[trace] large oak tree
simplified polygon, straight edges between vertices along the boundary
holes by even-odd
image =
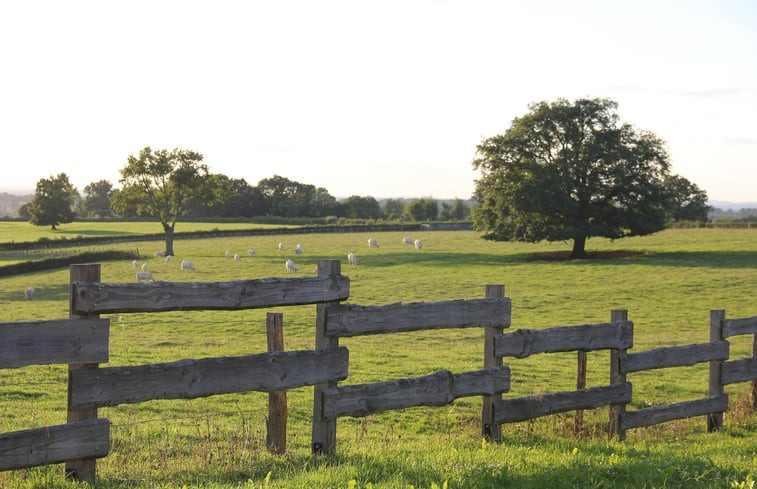
[[[543,240],[573,242],[571,258],[586,257],[585,246],[588,237],[620,238],[627,236],[651,234],[664,228],[670,214],[669,196],[664,182],[669,172],[668,156],[663,141],[650,132],[638,130],[628,123],[620,123],[615,100],[599,99],[579,99],[572,103],[565,99],[531,104],[529,113],[514,119],[505,133],[485,139],[478,145],[473,165],[483,175],[476,182],[475,196],[478,201],[472,212],[475,230],[484,232],[484,238],[495,240],[537,242]]]
[[[113,196],[113,207],[120,212],[136,211],[138,215],[158,216],[165,233],[165,255],[174,255],[173,245],[175,225],[179,217],[184,215],[188,203],[197,198],[213,199],[208,184],[208,167],[202,163],[203,157],[200,153],[188,150],[176,149],[170,151],[165,149],[153,151],[150,147],[144,147],[137,156],[129,155],[125,168],[120,169],[122,189]]]

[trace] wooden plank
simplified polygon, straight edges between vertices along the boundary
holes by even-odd
[[[751,358],[746,358],[725,362],[723,363],[721,373],[721,381],[723,385],[757,380],[757,357],[753,357]]]
[[[187,359],[176,362],[133,366],[112,367],[72,372],[73,389],[69,403],[76,408],[86,407],[111,406],[127,403],[135,403],[156,399],[190,399],[225,393],[252,391],[268,392],[299,387],[329,380],[339,380],[348,377],[348,349],[341,347],[337,349],[263,353],[249,356],[208,358],[198,360]]]
[[[330,276],[323,275],[315,277],[291,278],[273,278],[224,282],[179,282],[121,283],[78,282],[72,285],[73,289],[72,307],[74,312],[81,314],[96,314],[122,312],[152,312],[182,310],[231,310],[272,307],[289,305],[312,304],[329,301],[346,300],[349,296],[349,278],[345,276]]]
[[[621,418],[626,409],[626,403],[618,403],[616,404],[611,404],[609,408],[609,415],[608,432],[610,436],[617,435],[618,441],[624,441],[626,437],[625,430],[621,430]],[[621,384],[626,382],[627,376],[620,370],[620,358],[627,353],[627,349],[610,349],[610,385]],[[611,322],[628,320],[628,311],[624,309],[611,310]]]
[[[724,394],[724,387],[721,380],[722,365],[722,361],[715,360],[709,362],[708,389],[708,398],[716,398]],[[724,340],[723,331],[723,324],[725,317],[725,310],[710,310],[710,342],[713,343]],[[723,412],[716,412],[708,415],[706,423],[708,432],[713,432],[722,428],[724,420]]]
[[[497,355],[501,357],[508,356],[519,358],[524,358],[537,353],[545,353],[571,351],[590,351],[602,349],[626,349],[632,347],[633,339],[633,323],[629,321],[617,321],[615,322],[575,326],[557,327],[540,330],[522,329],[495,337]]]
[[[8,322],[0,323],[0,368],[14,368],[31,365],[82,363],[106,363],[108,359],[109,319],[92,318],[90,319],[69,319],[34,321]]]
[[[330,388],[324,392],[323,415],[331,419],[345,416],[360,417],[375,413],[418,406],[441,406],[449,404],[459,397],[478,395],[488,395],[509,390],[509,367],[501,367],[455,375],[444,369],[431,375],[367,384],[352,385]]]
[[[725,338],[737,335],[752,334],[757,334],[757,316],[752,317],[729,319],[723,320],[723,337]]]
[[[632,394],[631,383],[626,383],[607,386],[594,387],[576,391],[568,391],[543,394],[504,400],[495,404],[495,420],[501,424],[527,420],[547,415],[581,409],[593,409],[611,404],[630,403]]]
[[[639,352],[632,353],[621,356],[621,368],[623,373],[628,373],[663,368],[694,365],[698,363],[716,360],[727,360],[729,356],[729,343],[725,341],[719,341],[712,343],[696,344],[680,346],[665,347]]]
[[[510,391],[510,368],[507,366],[498,366],[465,373],[453,374],[452,395],[454,400],[462,397],[481,396],[491,396]]]
[[[511,299],[502,297],[490,299],[456,300],[433,302],[399,303],[380,306],[365,306],[349,304],[332,304],[327,309],[326,334],[331,337],[344,337],[434,329],[442,329],[476,327],[506,327],[510,326],[511,310]]]
[[[108,455],[110,448],[110,422],[106,419],[96,419],[47,427],[0,434],[0,470],[10,470],[58,463],[74,460],[99,458]]]
[[[641,409],[633,411],[628,411],[622,416],[621,424],[623,429],[628,429],[653,425],[678,419],[682,419],[726,411],[728,407],[728,397],[725,393],[714,397],[682,402],[672,404]]]

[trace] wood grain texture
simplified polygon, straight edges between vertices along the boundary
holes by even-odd
[[[455,375],[445,369],[430,375],[375,383],[344,386],[324,390],[323,416],[332,419],[345,416],[358,417],[391,410],[422,406],[441,406],[449,404],[459,397],[500,393],[509,390],[509,367],[499,367]]]
[[[495,349],[497,356],[502,357],[507,356],[519,358],[524,358],[537,353],[546,353],[572,351],[578,350],[585,351],[590,351],[602,349],[622,349],[631,348],[633,343],[633,323],[629,321],[616,321],[618,322],[558,327],[539,330],[521,329],[495,337]]]
[[[612,385],[589,388],[577,391],[566,391],[509,399],[495,403],[495,422],[502,424],[527,420],[551,414],[582,409],[593,409],[611,404],[626,403],[631,401],[632,391],[630,383]]]
[[[178,282],[122,283],[77,282],[72,285],[72,311],[78,314],[89,314],[172,311],[177,310],[231,310],[274,307],[288,305],[313,304],[322,302],[344,300],[349,297],[349,278],[341,275],[331,276],[322,275],[315,277],[291,278],[273,278],[224,282]]]
[[[67,424],[0,434],[0,470],[10,470],[75,460],[105,457],[110,451],[110,439],[109,435],[110,425],[108,419],[96,419]]]
[[[400,303],[380,306],[366,306],[347,304],[334,304],[327,307],[326,334],[331,337],[344,337],[434,329],[443,329],[477,327],[509,327],[511,318],[511,303],[508,297],[488,299],[458,300],[432,302]]]
[[[725,362],[722,364],[721,375],[721,381],[723,385],[757,380],[757,357],[753,357],[751,358],[746,358]]]
[[[621,372],[626,373],[662,368],[693,365],[704,362],[716,360],[726,360],[729,355],[729,343],[725,341],[720,341],[713,343],[697,344],[659,348],[640,352],[631,353],[621,356]]]
[[[156,399],[190,399],[225,393],[252,391],[268,392],[299,387],[329,380],[342,380],[348,376],[348,350],[342,347],[328,350],[276,352],[237,357],[223,357],[195,360],[189,359],[168,363],[80,370],[71,372],[73,388],[69,402],[74,408],[112,406],[127,403],[135,403]]]
[[[646,408],[633,411],[628,411],[622,416],[621,425],[623,429],[629,429],[657,424],[678,419],[682,419],[714,413],[727,411],[728,405],[728,397],[725,393],[714,397],[702,399]]]
[[[103,363],[108,362],[109,319],[93,319],[69,319],[0,323],[0,368],[14,368],[31,365],[82,363]]]
[[[725,338],[737,335],[752,334],[757,334],[757,316],[752,317],[729,319],[723,320],[723,337]]]

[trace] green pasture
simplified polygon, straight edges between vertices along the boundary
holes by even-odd
[[[572,412],[504,426],[502,444],[483,443],[480,434],[480,398],[464,398],[442,408],[415,408],[358,418],[340,418],[337,424],[337,454],[331,458],[310,456],[312,388],[289,390],[288,454],[274,457],[265,451],[266,393],[233,394],[186,401],[158,401],[100,409],[100,416],[111,420],[112,454],[98,462],[98,488],[270,488],[301,487],[338,488],[496,488],[620,487],[673,488],[747,487],[757,476],[757,416],[747,408],[748,384],[729,385],[730,407],[723,432],[707,434],[703,417],[628,431],[628,441],[619,443],[606,437],[607,408],[586,412],[584,430],[574,435]],[[350,303],[369,305],[483,297],[486,284],[504,284],[513,305],[512,329],[577,325],[609,321],[612,309],[627,309],[635,331],[634,351],[709,341],[709,311],[723,308],[729,318],[757,315],[757,229],[682,229],[615,241],[590,239],[587,248],[606,257],[579,261],[552,260],[557,252],[569,250],[569,243],[497,243],[482,240],[469,231],[427,231],[406,233],[424,242],[422,251],[402,244],[403,232],[276,235],[176,241],[174,262],[151,256],[142,260],[159,281],[222,281],[287,276],[283,262],[290,257],[298,264],[297,276],[314,275],[318,259],[340,259],[351,284]],[[107,315],[111,320],[110,365],[129,365],[263,352],[266,348],[265,312],[283,312],[286,349],[312,349],[316,306],[296,306],[271,310],[174,312]],[[482,368],[483,334],[479,329],[431,331],[344,339],[339,343],[350,348],[350,384],[426,375],[444,368],[456,373]],[[0,371],[0,433],[65,422],[66,366],[41,366]],[[68,269],[0,278],[0,322],[68,317]],[[629,374],[635,392],[631,409],[705,397],[708,383],[707,365]],[[526,359],[505,359],[512,373],[511,397],[575,388],[576,354],[543,354]],[[63,480],[61,465],[0,473],[0,488],[77,487]],[[609,376],[609,354],[589,353],[588,386],[605,385]],[[133,282],[135,270],[130,262],[102,262],[102,282]],[[752,338],[736,337],[731,346],[731,358],[751,356]],[[114,249],[162,249],[161,241],[107,245]],[[34,302],[24,302],[22,292],[28,285],[38,289]],[[197,272],[181,272],[179,260],[192,260]],[[345,257],[350,250],[358,255],[359,266],[348,266]],[[225,250],[242,255],[240,263],[224,256]],[[368,249],[368,237],[377,238],[380,249]],[[296,257],[293,250],[299,242],[305,251]]]

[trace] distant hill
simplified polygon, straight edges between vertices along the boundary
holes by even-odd
[[[5,217],[10,217],[12,218],[19,217],[18,211],[21,206],[31,201],[33,197],[33,194],[21,195],[13,194],[4,192],[0,194],[0,218]]]
[[[717,209],[728,210],[753,209],[757,208],[757,201],[747,202],[740,202],[718,201],[708,201],[709,205]]]

